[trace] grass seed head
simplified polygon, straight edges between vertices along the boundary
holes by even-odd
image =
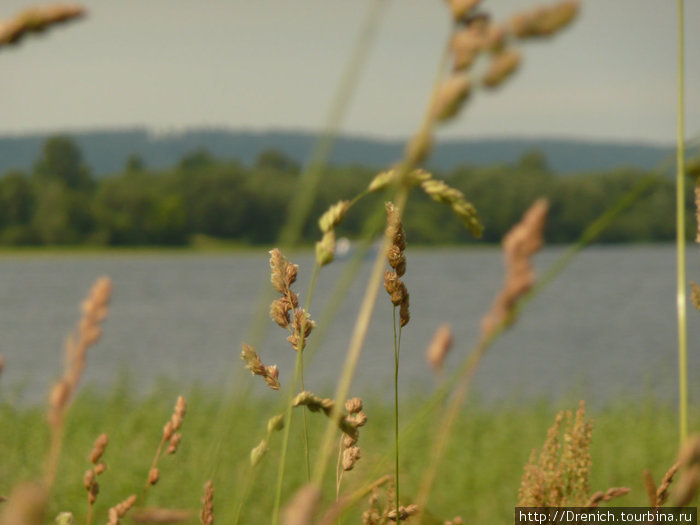
[[[315,250],[316,259],[319,266],[324,266],[334,261],[335,253],[335,245],[336,247],[335,232],[331,230],[324,233],[321,240],[316,243]]]
[[[363,403],[360,397],[355,397],[347,400],[345,406],[346,411],[350,414],[355,414],[360,412],[363,408]]]
[[[204,494],[202,498],[202,508],[200,514],[201,525],[214,525],[214,508],[213,504],[214,494],[214,483],[209,479],[204,486]]]
[[[453,343],[453,338],[451,329],[448,324],[443,324],[436,331],[431,342],[428,347],[426,354],[426,358],[428,363],[435,373],[438,373],[442,371],[445,359]]]
[[[148,484],[150,485],[154,485],[158,482],[160,477],[159,474],[159,469],[156,467],[152,467],[149,472],[148,479]]]
[[[0,47],[18,43],[26,34],[34,32],[41,32],[54,25],[81,18],[86,14],[85,9],[77,5],[63,5],[57,4],[47,6],[30,8],[21,12],[12,19],[4,21],[0,21]]]
[[[169,444],[166,450],[167,454],[171,455],[176,453],[180,443],[182,436],[180,433],[176,433],[169,439]]]
[[[482,80],[485,87],[490,88],[494,88],[500,85],[517,70],[521,62],[522,58],[520,53],[513,49],[505,49],[495,54]]]
[[[395,522],[400,521],[404,521],[418,513],[418,506],[414,504],[406,506],[400,505],[398,511],[398,517],[396,509],[392,509],[387,513],[387,517],[390,521]]]
[[[108,435],[105,432],[96,439],[89,457],[91,463],[96,464],[98,463],[104,453],[104,452],[109,441]]]
[[[448,78],[437,91],[436,97],[433,109],[433,118],[437,121],[447,121],[455,117],[469,96],[472,88],[472,84],[468,76],[463,73],[455,73]]]
[[[469,15],[471,11],[481,3],[481,0],[448,0],[449,7],[452,13],[453,18],[455,22],[459,22],[465,19]]]
[[[319,228],[323,233],[327,233],[333,230],[342,220],[350,206],[350,201],[342,200],[330,206],[330,207],[319,219]]]
[[[259,464],[262,459],[265,455],[268,449],[268,443],[267,439],[263,439],[256,447],[252,449],[250,453],[250,457],[251,465],[254,467]]]

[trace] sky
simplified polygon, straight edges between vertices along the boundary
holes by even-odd
[[[0,52],[0,135],[144,126],[158,133],[178,132],[188,128],[217,127],[263,131],[274,129],[317,131],[322,128],[364,18],[374,0],[84,0],[88,18],[53,30]],[[677,13],[674,0],[583,0],[581,15],[572,26],[551,40],[522,44],[524,61],[518,74],[497,92],[476,91],[460,118],[439,130],[444,137],[552,137],[672,143],[676,137]],[[383,138],[409,137],[419,124],[449,28],[449,16],[443,0],[385,0],[378,33],[340,128],[343,133]],[[686,131],[691,137],[700,133],[700,1],[686,1]],[[481,7],[500,21],[515,11],[543,3],[526,0],[485,0]],[[21,0],[2,0],[0,18],[7,18],[31,4]]]

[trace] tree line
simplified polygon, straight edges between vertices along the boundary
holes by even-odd
[[[252,165],[217,159],[202,148],[184,156],[176,166],[165,170],[150,170],[136,154],[127,159],[122,172],[96,180],[76,144],[66,135],[48,138],[31,172],[8,171],[0,179],[0,245],[187,245],[198,235],[253,244],[272,244],[284,223],[291,202],[305,189],[299,183],[301,165],[276,150],[263,151]],[[542,154],[531,150],[515,163],[482,167],[463,165],[445,173],[433,174],[462,191],[476,207],[485,228],[481,242],[497,243],[536,198],[546,196],[551,205],[546,234],[549,243],[568,243],[576,240],[586,227],[646,177],[651,183],[631,207],[622,213],[598,240],[602,242],[649,242],[673,240],[675,233],[675,189],[673,180],[664,175],[654,175],[638,169],[622,168],[607,172],[562,176],[552,172]],[[432,244],[476,242],[446,208],[435,204],[419,191],[413,191],[404,223],[408,237],[413,243]],[[377,171],[364,165],[329,166],[302,235],[305,242],[313,242],[320,238],[315,219],[332,203],[361,194]],[[360,235],[365,219],[380,202],[381,195],[373,195],[357,202],[337,232],[350,238]],[[687,196],[689,231],[693,230],[692,194]]]

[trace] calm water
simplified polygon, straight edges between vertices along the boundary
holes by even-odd
[[[138,390],[148,391],[162,376],[187,385],[197,382],[218,386],[251,383],[252,377],[241,373],[240,344],[248,335],[254,308],[269,279],[267,254],[262,250],[254,254],[215,255],[17,256],[0,260],[0,352],[6,359],[0,386],[4,395],[32,401],[41,398],[62,365],[62,341],[77,319],[79,302],[97,276],[108,274],[114,281],[113,303],[101,343],[90,351],[86,382],[110,386],[121,371],[128,370]],[[490,349],[478,373],[474,389],[485,400],[514,399],[584,395],[591,400],[605,402],[621,395],[630,397],[651,392],[664,399],[675,399],[677,380],[674,247],[667,246],[638,246],[634,247],[595,247],[583,252],[529,307],[517,324]],[[439,249],[409,251],[406,282],[411,294],[411,322],[403,332],[401,372],[403,394],[427,392],[436,382],[425,363],[424,351],[436,327],[444,321],[452,324],[456,342],[448,364],[457,365],[478,337],[479,321],[502,282],[501,254],[496,250]],[[352,392],[371,392],[389,396],[392,388],[393,358],[390,303],[382,290]],[[328,393],[339,373],[364,285],[359,280],[349,291],[306,375],[308,388]],[[265,364],[279,363],[283,385],[288,382],[295,354],[284,340],[285,332],[269,321],[267,335],[259,350]],[[694,399],[700,399],[697,379],[699,370],[700,313],[689,308],[690,385]],[[316,320],[346,264],[335,263],[323,271],[311,311]],[[304,296],[312,262],[309,255],[294,258],[302,266],[297,290]],[[562,253],[561,249],[547,249],[535,259],[540,273]],[[700,261],[692,249],[688,274],[700,280]],[[368,275],[369,261],[359,275]]]

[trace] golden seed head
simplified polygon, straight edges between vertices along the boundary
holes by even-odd
[[[214,525],[214,509],[213,505],[214,493],[214,486],[212,481],[208,480],[204,486],[204,494],[202,500],[202,508],[200,514],[200,520],[202,525]]]
[[[347,400],[345,404],[345,408],[347,412],[351,414],[355,414],[361,411],[363,407],[362,399],[358,397],[354,397]]]
[[[438,90],[433,109],[433,118],[438,121],[446,121],[456,116],[459,111],[471,92],[472,85],[468,75],[461,73],[457,73],[449,77]]]
[[[296,279],[298,270],[298,266],[290,263],[282,254],[280,250],[276,248],[270,251],[271,282],[276,291],[285,296],[291,285]]]
[[[437,330],[427,350],[426,357],[428,363],[435,373],[442,371],[445,359],[453,343],[452,331],[448,324],[442,324]]]
[[[267,426],[267,430],[269,434],[275,431],[279,431],[283,429],[284,425],[284,414],[278,414],[271,417],[268,421]]]
[[[83,479],[84,488],[89,491],[94,483],[95,483],[95,472],[91,469],[87,469],[85,473]]]
[[[267,384],[274,390],[280,390],[279,375],[279,370],[277,365],[271,365],[269,366],[265,366],[265,370],[264,379]]]
[[[358,436],[352,436],[345,434],[343,440],[343,448],[349,448],[356,444],[358,439]]]
[[[550,36],[565,27],[573,21],[577,15],[579,10],[579,2],[575,0],[567,0],[549,7],[539,7],[523,13],[519,13],[513,16],[510,21],[510,26],[514,35],[519,38],[545,37]]]
[[[356,427],[361,427],[366,424],[368,419],[366,414],[361,411],[352,414],[346,418],[350,423]]]
[[[470,68],[476,58],[485,46],[485,41],[483,31],[477,24],[473,24],[457,31],[450,42],[450,46],[453,57],[453,67],[454,71],[462,71]]]
[[[392,521],[405,521],[410,517],[418,513],[418,506],[414,504],[406,506],[400,505],[398,511],[398,517],[397,514],[396,509],[392,509],[392,510],[388,512],[387,517]]]
[[[96,439],[89,457],[91,463],[95,464],[98,463],[105,450],[109,440],[108,436],[105,432]]]
[[[170,455],[171,455],[176,453],[180,443],[182,437],[181,433],[176,433],[171,437],[169,441],[169,445],[165,452]]]
[[[289,314],[292,309],[292,306],[287,297],[282,297],[272,301],[270,308],[270,318],[281,327],[285,328],[289,325],[290,319]]]
[[[154,467],[150,469],[148,479],[148,484],[151,485],[155,485],[159,480],[159,471],[157,467]]]
[[[316,243],[315,252],[317,262],[320,266],[324,266],[330,263],[334,260],[335,252],[335,235],[334,230],[330,230],[325,232],[321,240]]]
[[[408,324],[410,320],[409,301],[409,295],[407,291],[400,304],[400,326],[403,327]]]
[[[180,395],[177,400],[174,409],[171,420],[173,426],[173,430],[178,430],[180,429],[186,413],[186,401],[184,397]]]
[[[452,13],[453,19],[457,22],[464,20],[474,8],[478,6],[481,2],[481,0],[448,0],[449,7]]]
[[[521,60],[521,56],[519,52],[513,49],[505,49],[495,55],[489,67],[482,80],[483,84],[489,88],[495,88],[501,84],[516,71],[520,64]]]
[[[268,443],[266,439],[263,439],[256,447],[251,450],[250,455],[250,460],[253,467],[257,466],[262,459],[266,453],[268,449]]]
[[[350,201],[342,200],[329,207],[329,209],[319,218],[319,228],[323,233],[327,233],[334,229],[341,221],[350,206]]]
[[[94,469],[93,469],[96,475],[100,475],[101,474],[107,470],[107,466],[104,462],[100,462],[96,464],[95,463]]]
[[[349,471],[353,469],[355,464],[360,458],[361,455],[359,446],[352,446],[343,450],[342,459],[342,467],[344,471]]]

